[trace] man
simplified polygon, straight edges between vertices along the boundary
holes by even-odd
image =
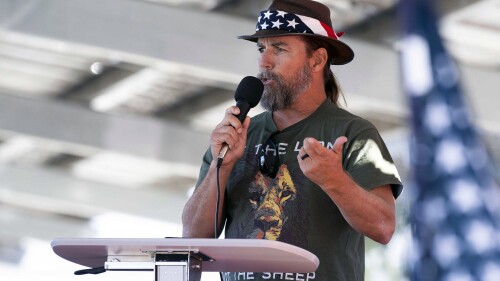
[[[240,114],[236,106],[227,109],[225,116],[212,132],[210,149],[205,156],[196,190],[186,205],[183,214],[183,236],[188,237],[213,237],[220,234],[225,224],[225,238],[250,238],[278,240],[301,247],[315,254],[320,260],[320,266],[314,274],[305,275],[301,274],[289,275],[266,273],[253,273],[249,275],[225,274],[227,280],[265,280],[333,280],[364,281],[364,235],[385,245],[391,239],[395,226],[395,200],[402,188],[397,171],[382,139],[374,126],[365,120],[338,107],[339,89],[329,65],[350,63],[354,55],[350,47],[339,40],[332,27],[329,9],[320,3],[308,0],[275,0],[267,11],[261,12],[257,25],[257,33],[239,37],[256,42],[259,50],[259,77],[266,87],[260,104],[268,111],[251,119],[247,117],[242,124],[234,115]],[[217,155],[225,143],[230,147],[219,170],[219,183],[221,196],[217,232],[214,227],[217,187]]]

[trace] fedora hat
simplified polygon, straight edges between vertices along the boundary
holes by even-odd
[[[345,64],[351,61],[354,57],[354,53],[348,45],[338,39],[343,33],[336,33],[333,28],[330,16],[330,11],[328,7],[318,2],[309,0],[274,0],[268,10],[260,12],[257,22],[255,34],[249,35],[242,35],[237,38],[256,42],[260,38],[277,36],[298,35],[315,37],[322,40],[327,43],[330,47],[328,51],[332,54],[332,59],[331,64],[338,65]]]

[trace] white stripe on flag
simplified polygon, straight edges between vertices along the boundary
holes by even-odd
[[[328,33],[327,32],[319,21],[313,18],[312,18],[305,16],[299,15],[295,15],[298,16],[302,21],[302,22],[316,34],[326,36],[328,37]]]

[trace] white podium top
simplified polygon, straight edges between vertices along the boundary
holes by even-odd
[[[202,265],[202,271],[245,272],[280,272],[303,273],[314,272],[319,265],[319,259],[313,254],[301,248],[281,242],[268,240],[242,239],[203,239],[181,238],[168,238],[162,239],[152,238],[66,238],[53,240],[51,244],[54,252],[61,257],[69,261],[92,268],[103,266],[109,256],[131,256],[140,255],[144,256],[154,252],[183,251],[197,251],[215,260],[214,262],[204,261]]]

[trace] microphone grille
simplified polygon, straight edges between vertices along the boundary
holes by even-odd
[[[237,88],[235,92],[235,100],[238,101],[244,100],[249,103],[252,108],[256,106],[259,102],[263,94],[264,86],[261,80],[255,77],[251,76],[247,76],[242,79]]]

